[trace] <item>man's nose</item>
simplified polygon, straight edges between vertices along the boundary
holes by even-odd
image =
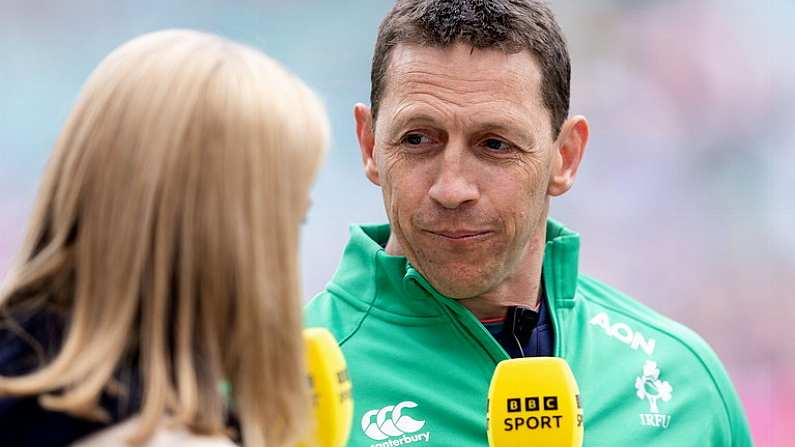
[[[467,151],[463,148],[447,147],[441,157],[440,165],[437,171],[437,176],[429,191],[430,198],[446,209],[455,209],[467,203],[478,201],[480,192],[477,184],[472,176],[477,173],[470,172],[474,167],[468,166]]]

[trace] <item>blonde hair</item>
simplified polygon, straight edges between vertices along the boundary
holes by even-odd
[[[272,60],[257,51],[208,34],[173,29],[140,36],[112,52],[90,76],[55,146],[38,196],[27,238],[0,294],[0,306],[7,316],[17,306],[32,305],[65,310],[68,325],[60,350],[46,365],[22,377],[0,377],[0,395],[39,395],[44,407],[92,419],[103,416],[98,397],[113,386],[113,372],[134,353],[138,358],[143,383],[139,430],[132,443],[145,442],[165,415],[199,434],[223,433],[228,409],[218,385],[227,380],[246,446],[278,446],[293,443],[305,427],[309,404],[303,355],[297,250],[299,225],[307,208],[309,189],[328,140],[328,122],[318,99],[302,82]]]

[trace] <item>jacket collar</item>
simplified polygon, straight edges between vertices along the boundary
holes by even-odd
[[[543,265],[543,274],[547,297],[553,306],[569,308],[573,307],[575,302],[578,276],[578,270],[580,239],[579,234],[568,229],[556,221],[549,218],[547,225],[545,251]]]

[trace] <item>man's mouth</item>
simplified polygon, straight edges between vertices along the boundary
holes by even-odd
[[[470,230],[466,229],[464,230],[423,230],[426,232],[438,237],[453,241],[466,241],[484,239],[494,232],[490,230]]]

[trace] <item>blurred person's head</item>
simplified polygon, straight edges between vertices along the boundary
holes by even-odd
[[[40,190],[26,242],[5,283],[0,302],[6,316],[46,309],[63,314],[68,326],[56,356],[28,375],[0,378],[0,395],[39,395],[44,407],[87,418],[103,418],[97,397],[113,385],[114,371],[131,358],[137,359],[142,381],[141,425],[135,440],[147,439],[163,417],[170,417],[199,434],[223,433],[230,404],[240,420],[245,445],[274,446],[296,441],[310,412],[304,368],[297,250],[300,224],[307,210],[309,189],[327,142],[327,121],[319,100],[301,81],[260,52],[214,36],[190,31],[164,31],[138,37],[112,52],[90,76],[55,147]],[[230,383],[232,405],[221,394],[219,384]]]
[[[441,292],[458,300],[483,295],[511,282],[531,280],[527,268],[542,257],[549,197],[563,195],[572,186],[588,136],[588,125],[583,117],[568,117],[570,82],[570,61],[563,35],[551,11],[542,2],[531,0],[398,0],[379,28],[372,65],[371,109],[359,103],[354,110],[367,178],[381,187],[392,231],[386,250],[403,255]]]

